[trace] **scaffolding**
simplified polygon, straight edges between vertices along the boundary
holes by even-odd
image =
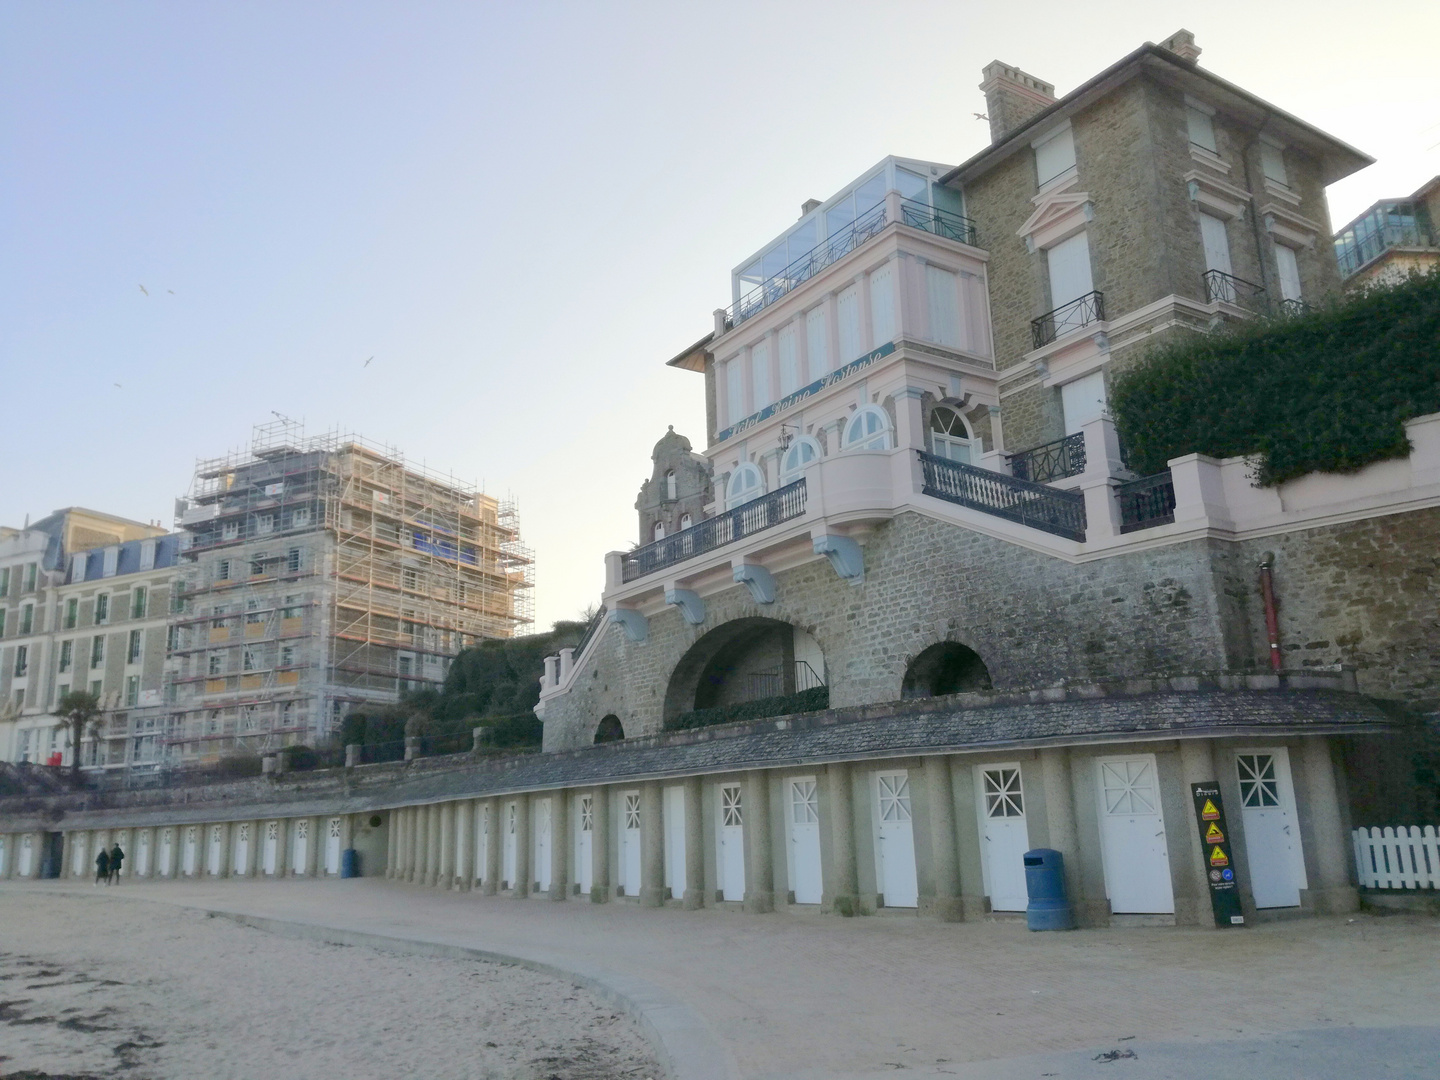
[[[447,475],[408,462],[399,451],[338,430],[307,438],[301,424],[283,419],[256,427],[249,448],[198,463],[189,495],[177,505],[185,568],[172,641],[169,687],[172,715],[166,739],[187,757],[213,757],[229,749],[263,749],[326,737],[354,705],[397,701],[406,692],[440,686],[453,656],[481,639],[510,637],[533,620],[533,558],[520,539],[517,508]]]

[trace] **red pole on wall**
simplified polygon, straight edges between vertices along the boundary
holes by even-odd
[[[1279,642],[1277,603],[1274,593],[1272,571],[1274,552],[1264,552],[1260,564],[1260,587],[1263,600],[1271,666],[1274,672],[1280,673],[1282,666]]]

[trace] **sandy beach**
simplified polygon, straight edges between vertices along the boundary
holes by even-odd
[[[323,1077],[384,1080],[402,1076],[464,1080],[658,1080],[660,1069],[636,1023],[587,992],[560,980],[513,965],[415,956],[290,940],[197,912],[124,899],[122,887],[91,896],[7,895],[0,897],[0,1077],[51,1080],[127,1077],[131,1080],[312,1080]]]

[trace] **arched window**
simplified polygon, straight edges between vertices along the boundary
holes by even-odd
[[[680,517],[680,527],[681,531],[691,528],[693,524],[692,514],[686,513]]]
[[[598,725],[593,741],[596,744],[614,741],[619,741],[625,738],[623,727],[621,722],[617,716],[611,714],[603,718]]]
[[[663,539],[667,533],[663,522],[658,521],[654,523],[652,531],[652,540],[657,541]]]
[[[931,452],[937,456],[964,463],[971,463],[971,436],[964,420],[957,411],[948,407],[940,406],[932,410],[929,427],[930,432]]]
[[[665,487],[667,500],[674,501],[677,497],[677,481],[675,472],[671,470],[665,474]]]
[[[763,475],[755,464],[746,461],[739,465],[731,475],[727,486],[726,509],[732,509],[757,498],[765,493],[765,485]]]
[[[857,409],[847,424],[841,446],[846,450],[861,449],[885,450],[891,448],[891,427],[889,417],[885,410],[878,405],[866,404]]]
[[[934,697],[956,693],[991,689],[991,680],[984,662],[972,649],[955,642],[942,642],[925,649],[910,663],[903,677],[901,692],[902,699]]]
[[[800,478],[805,466],[823,456],[822,448],[816,439],[807,435],[800,435],[794,439],[784,456],[780,473],[780,482],[782,486],[791,483]]]

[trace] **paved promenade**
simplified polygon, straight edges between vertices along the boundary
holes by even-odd
[[[489,898],[369,880],[124,884],[114,894],[253,917],[507,954],[570,970],[642,999],[674,1039],[691,1030],[707,1061],[706,1074],[756,1080],[853,1080],[884,1076],[985,1078],[1122,1076],[1139,1080],[1236,1075],[1267,1077],[1431,1076],[1440,1054],[1440,920],[1406,916],[1294,920],[1234,931],[1164,928],[1031,934],[1019,920],[947,925],[900,914],[854,919],[788,912],[759,917],[726,910],[644,910],[623,901],[607,905]],[[76,889],[84,885],[10,882],[1,889]],[[1137,1054],[1097,1063],[1095,1054]]]

